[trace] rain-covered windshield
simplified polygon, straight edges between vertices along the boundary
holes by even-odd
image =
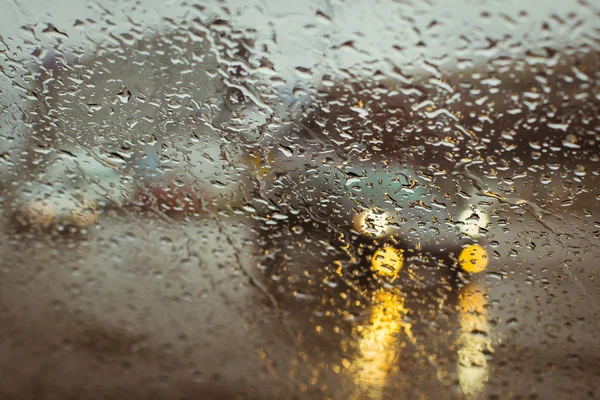
[[[192,399],[413,399],[596,398],[600,397],[599,288],[595,278],[600,233],[600,7],[592,1],[507,2],[317,1],[301,2],[228,0],[217,2],[145,1],[15,1],[4,3],[0,17],[0,291],[2,398],[29,399]]]

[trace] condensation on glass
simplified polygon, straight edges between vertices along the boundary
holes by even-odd
[[[600,90],[600,9],[592,2],[440,2],[303,2],[263,1],[183,2],[133,1],[87,4],[64,0],[50,3],[13,1],[0,18],[0,240],[1,396],[8,398],[253,398],[257,399],[518,398],[596,398],[600,396],[599,297],[596,257],[600,256]]]

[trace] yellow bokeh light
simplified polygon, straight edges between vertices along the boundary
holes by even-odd
[[[80,227],[86,227],[96,222],[98,217],[98,214],[96,210],[96,205],[92,201],[85,200],[76,207],[76,208],[72,210],[72,216],[74,223]]]
[[[387,277],[392,277],[395,279],[398,275],[403,265],[403,251],[392,247],[383,247],[378,249],[373,255],[371,262],[373,270],[379,275]]]
[[[35,225],[45,225],[51,222],[54,218],[55,214],[54,207],[49,202],[45,201],[39,201],[39,200],[31,203],[28,210],[28,216],[29,222]]]
[[[471,273],[480,273],[486,269],[489,261],[487,250],[483,246],[475,244],[465,247],[461,252],[459,256],[459,264],[462,269],[466,272]]]

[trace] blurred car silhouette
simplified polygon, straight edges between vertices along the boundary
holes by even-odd
[[[531,215],[542,232],[556,232],[551,218],[561,216],[565,207],[580,208],[593,199],[581,181],[597,182],[598,145],[593,115],[597,115],[598,102],[588,100],[598,96],[597,90],[578,72],[597,63],[597,54],[587,54],[578,59],[544,50],[556,62],[550,72],[546,64],[521,66],[518,60],[492,72],[478,71],[456,72],[443,81],[423,75],[411,77],[411,84],[386,77],[376,77],[359,81],[325,85],[303,101],[299,100],[289,118],[273,141],[262,145],[267,148],[263,166],[270,172],[265,174],[262,197],[270,199],[270,216],[285,215],[290,218],[271,222],[303,233],[308,237],[327,230],[330,248],[343,249],[347,276],[352,276],[355,267],[367,274],[374,259],[388,247],[407,256],[428,255],[445,258],[452,271],[479,272],[492,254],[481,253],[477,245],[485,246],[491,229],[496,241],[501,237],[507,209]],[[288,264],[287,273],[302,275],[302,266],[296,273]],[[489,88],[476,87],[475,83],[487,81]],[[273,263],[275,271],[280,271],[281,260]],[[298,236],[289,234],[289,241],[299,240]],[[285,244],[279,242],[271,248],[284,248]],[[466,261],[467,253],[476,255]]]
[[[7,184],[6,206],[22,225],[43,225],[51,227],[87,226],[107,209],[118,211],[125,207],[139,207],[173,215],[192,215],[221,208],[224,204],[235,203],[243,193],[239,189],[246,178],[240,171],[240,160],[247,159],[233,146],[243,139],[243,132],[257,124],[260,114],[245,111],[251,103],[242,92],[247,89],[235,81],[239,76],[236,63],[244,59],[246,41],[240,33],[229,30],[223,21],[214,21],[210,29],[201,24],[180,35],[123,37],[92,54],[76,55],[47,52],[40,66],[29,113],[25,118],[31,127],[31,133],[22,145],[23,165],[5,179],[18,179],[23,184],[13,187]],[[85,205],[94,218],[78,219],[72,215]]]

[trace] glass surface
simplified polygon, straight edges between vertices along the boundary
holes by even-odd
[[[600,248],[600,9],[594,1],[399,1],[169,1],[14,1],[4,3],[0,17],[0,338],[0,397],[20,399],[244,399],[472,399],[489,398],[590,399],[600,397],[600,287],[595,279]]]

